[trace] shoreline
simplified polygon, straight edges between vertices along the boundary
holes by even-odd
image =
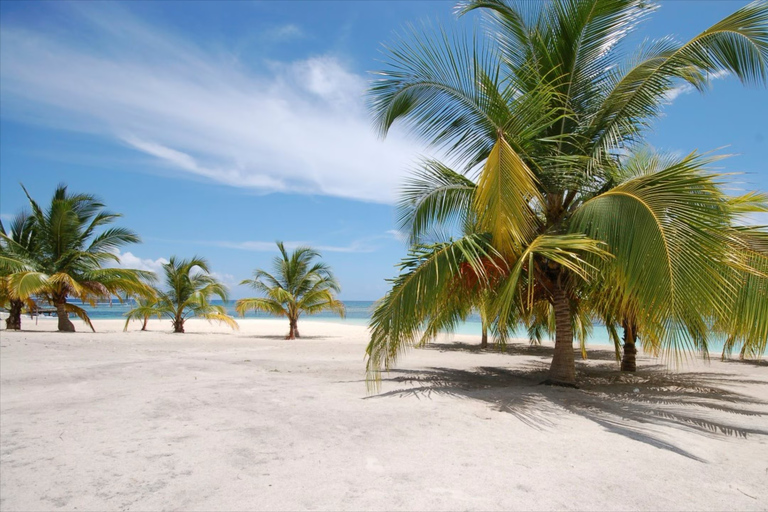
[[[279,336],[281,327],[287,332],[288,324],[286,319],[276,318],[235,318],[242,330],[234,331],[225,325],[194,318],[187,321],[186,334],[207,334],[236,335],[240,333],[251,336],[259,334],[259,328],[266,328],[266,335],[271,337]],[[306,332],[301,326],[319,326],[320,332],[327,333],[330,326],[337,326],[341,329],[363,329],[367,338],[367,322],[360,319],[343,320],[330,318],[302,318],[299,322],[300,332]],[[92,332],[88,326],[78,318],[71,318],[76,328],[76,334],[93,334],[123,332],[124,320],[107,318],[98,318],[91,320],[97,332]],[[55,317],[40,316],[32,319],[27,316],[22,316],[22,332],[56,332]],[[443,333],[434,343],[444,343],[449,340],[455,343],[472,344],[479,343],[479,334],[458,333]],[[149,319],[147,332],[174,334],[170,325],[170,320]],[[602,341],[591,341],[586,344],[588,351],[607,351],[614,354],[613,345]],[[706,359],[700,357],[695,353],[685,352],[682,367],[688,364],[707,363]],[[663,355],[656,357],[644,353],[642,347],[638,345],[638,354],[651,359],[658,363],[667,365],[666,360],[673,357]],[[768,364],[768,347],[762,358],[743,361],[748,364]],[[141,332],[141,321],[131,321],[127,332]],[[528,338],[514,337],[508,343],[530,345]],[[709,350],[709,361],[721,359],[721,350]],[[554,341],[544,339],[541,346],[550,348],[554,346]],[[0,313],[0,332],[5,331],[4,315]],[[741,362],[735,352],[728,361]],[[668,366],[672,366],[677,363],[670,362]],[[488,350],[495,351],[492,345]],[[575,340],[574,347],[579,347]],[[577,353],[577,360],[581,359]]]

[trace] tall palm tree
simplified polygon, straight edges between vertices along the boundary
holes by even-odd
[[[276,242],[281,255],[274,258],[272,274],[260,269],[255,270],[253,279],[244,280],[240,284],[246,284],[265,295],[265,297],[239,299],[236,304],[236,311],[242,315],[251,310],[267,312],[273,315],[287,317],[289,321],[289,332],[285,339],[299,339],[298,320],[302,314],[312,315],[326,310],[334,312],[343,318],[345,314],[345,308],[342,302],[336,299],[335,294],[339,292],[340,288],[329,266],[324,263],[312,261],[320,257],[320,253],[308,247],[299,247],[289,255],[282,242]]]
[[[476,222],[477,231],[410,257],[372,317],[368,367],[374,376],[381,367],[387,368],[404,348],[425,339],[417,334],[438,309],[445,294],[458,283],[471,283],[467,296],[492,286],[497,292],[498,318],[528,318],[542,301],[551,306],[555,322],[555,349],[548,382],[574,385],[573,317],[583,314],[589,283],[614,277],[618,302],[652,334],[657,332],[667,348],[706,348],[705,314],[724,313],[720,298],[732,291],[720,265],[731,260],[728,251],[733,212],[716,176],[704,171],[710,161],[696,154],[666,165],[638,164],[636,174],[620,182],[623,158],[642,144],[642,137],[675,88],[686,83],[704,91],[712,75],[728,73],[746,83],[765,84],[768,73],[768,7],[761,1],[747,5],[683,45],[667,37],[630,50],[621,43],[656,6],[644,0],[584,0],[513,4],[500,0],[475,0],[459,5],[459,13],[482,9],[489,37],[460,38],[417,28],[388,50],[388,68],[371,87],[371,109],[382,136],[399,120],[461,168],[412,216],[411,237],[416,240],[436,226],[458,220]],[[447,178],[432,163],[423,169],[438,182]]]
[[[107,299],[122,292],[129,295],[146,293],[149,287],[147,282],[153,278],[153,273],[133,269],[105,268],[105,263],[119,263],[119,257],[114,253],[123,245],[141,241],[136,234],[124,228],[114,227],[100,230],[121,216],[107,211],[102,203],[90,194],[69,194],[65,185],[58,185],[48,206],[45,210],[24,190],[30,203],[33,244],[27,246],[0,232],[6,254],[21,267],[7,277],[13,295],[23,300],[38,297],[53,305],[57,309],[58,331],[74,332],[75,328],[68,316],[73,313],[82,319],[91,329],[95,330],[86,311],[67,300],[71,295],[94,306],[97,299]]]
[[[13,273],[29,269],[33,265],[28,256],[34,253],[34,246],[36,239],[33,234],[33,227],[32,218],[28,212],[22,211],[12,219],[7,232],[1,220],[0,223],[0,249],[0,302],[8,308],[9,316],[6,320],[6,329],[21,330],[21,315],[25,302],[28,307],[33,308],[35,304],[31,297],[25,300],[16,295],[11,285],[10,277]],[[6,237],[11,241],[11,246],[6,241]]]
[[[190,259],[178,259],[173,255],[163,268],[167,291],[156,291],[156,298],[149,298],[127,313],[125,330],[131,320],[142,320],[146,327],[146,320],[151,316],[170,318],[175,333],[183,333],[185,321],[193,316],[223,323],[234,329],[240,328],[235,320],[227,314],[223,306],[211,304],[210,300],[212,296],[217,296],[224,301],[228,301],[228,293],[226,287],[210,274],[209,266],[206,260],[196,256]]]

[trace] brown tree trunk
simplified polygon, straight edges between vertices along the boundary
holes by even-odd
[[[9,330],[21,330],[21,314],[23,306],[23,302],[18,299],[11,299],[10,302],[9,312],[9,316],[6,320],[6,328]]]
[[[149,317],[147,316],[145,316],[143,320],[143,325],[142,323],[141,331],[146,331],[146,329]]]
[[[297,319],[291,318],[289,318],[290,329],[288,335],[285,339],[290,340],[296,339],[300,337],[297,326]]]
[[[573,329],[571,321],[570,305],[563,286],[560,282],[556,280],[553,292],[553,302],[556,324],[555,348],[548,378],[542,383],[545,384],[572,387],[576,387],[574,351],[573,346]]]
[[[624,336],[623,355],[621,363],[621,371],[632,372],[636,372],[636,358],[637,350],[635,342],[636,340],[636,327],[632,322],[624,321],[622,325],[624,332]]]
[[[177,317],[172,322],[174,330],[174,333],[184,333],[184,319],[179,317]]]
[[[66,297],[55,299],[55,306],[57,311],[58,327],[58,332],[75,332],[75,328],[73,324],[69,319],[69,314],[66,310]]]
[[[488,346],[488,331],[487,326],[483,323],[482,328],[481,342],[480,347],[485,350]]]

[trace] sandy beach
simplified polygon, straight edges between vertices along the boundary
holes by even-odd
[[[25,317],[22,331],[0,333],[0,508],[4,511],[73,510],[768,510],[768,364],[729,362],[695,363],[673,373],[654,360],[640,357],[637,375],[620,375],[610,350],[592,350],[590,361],[577,363],[581,390],[539,386],[551,357],[551,348],[512,344],[505,353],[477,350],[473,337],[451,336],[427,348],[410,351],[374,395],[366,391],[364,367],[366,327],[336,323],[301,321],[302,340],[283,341],[288,323],[280,320],[242,320],[239,332],[192,319],[185,335],[171,335],[168,322],[151,321],[148,332],[138,332],[138,322],[125,334],[120,320],[96,320],[97,333],[88,332],[80,321],[75,334],[55,333],[55,320],[41,319],[37,325]]]

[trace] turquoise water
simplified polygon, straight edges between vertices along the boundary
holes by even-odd
[[[329,312],[323,312],[306,318],[316,321],[323,321],[356,325],[367,325],[374,305],[374,301],[344,301],[346,308],[346,318],[342,319]],[[124,304],[114,302],[110,305],[105,303],[94,307],[75,303],[86,310],[92,319],[123,319],[126,312],[134,306],[128,303]],[[481,324],[478,315],[471,315],[467,321],[456,329],[455,334],[481,336]],[[588,341],[588,345],[604,345],[613,346],[605,328],[596,324],[592,334]],[[215,304],[224,305],[230,315],[236,318],[240,318],[234,310],[234,302],[224,303],[220,301],[211,301]],[[710,341],[710,352],[717,353],[722,351],[723,339]],[[265,313],[251,312],[245,314],[245,318],[275,318]],[[514,333],[513,337],[527,338],[526,330],[521,328]],[[768,347],[765,352],[768,356]]]

